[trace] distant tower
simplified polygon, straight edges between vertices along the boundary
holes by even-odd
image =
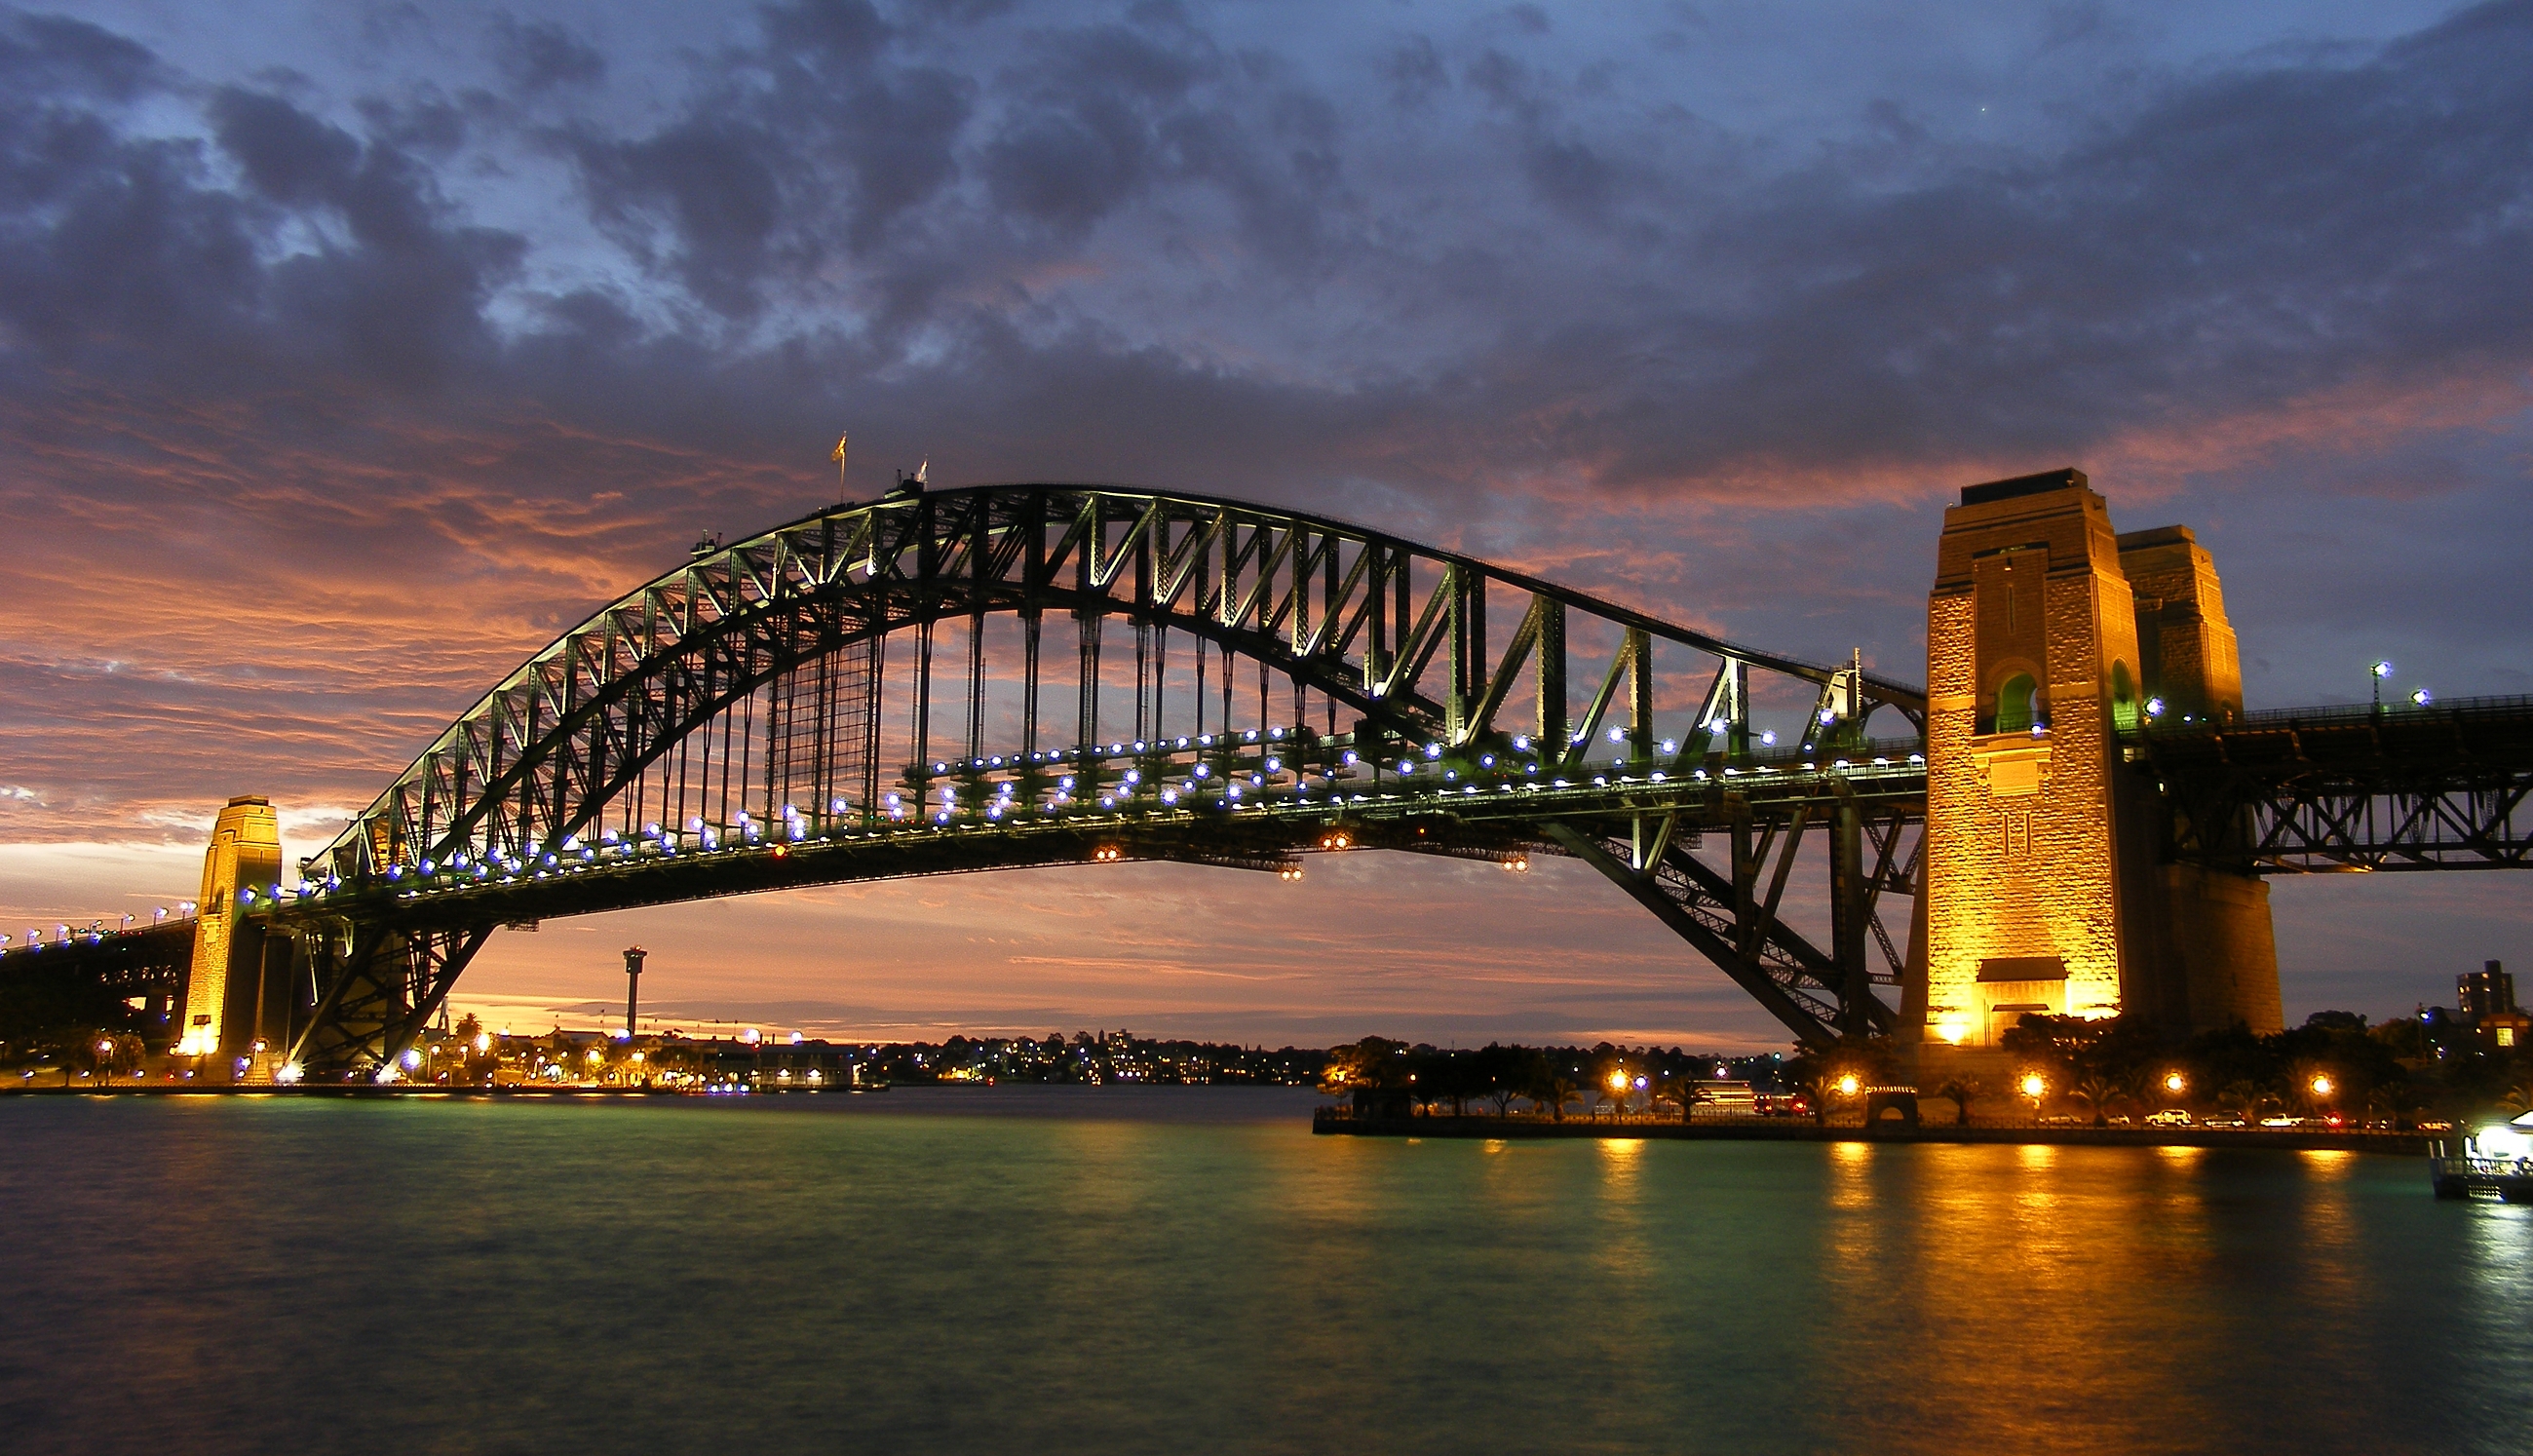
[[[637,1034],[638,983],[647,953],[640,947],[627,949],[623,954],[628,983],[625,1022],[625,1031],[628,1038]]]
[[[2517,1006],[2511,976],[2498,960],[2486,961],[2482,971],[2458,976],[2458,1003],[2462,1018],[2486,1043],[2504,1051],[2533,1042],[2533,1019],[2528,1019]]]
[[[2171,1037],[2244,1020],[2256,1031],[2277,1030],[2281,1019],[2266,885],[2254,878],[2156,862],[2158,812],[2152,781],[2126,766],[2119,733],[2136,728],[2157,699],[2164,717],[2227,720],[2240,712],[2239,665],[2209,557],[2181,527],[2119,536],[2082,472],[2066,470],[1969,487],[1946,514],[1928,618],[1928,802],[1924,851],[1924,938],[1908,1010],[1929,1043],[1988,1048],[2027,1012],[2098,1018],[2130,1012]]]
[[[2502,961],[2485,961],[2483,970],[2458,976],[2458,1008],[2465,1019],[2474,1020],[2517,1010],[2511,975],[2504,970]]]
[[[263,889],[279,881],[282,859],[276,813],[265,796],[233,797],[216,817],[206,857],[193,955],[186,983],[183,1019],[177,1050],[180,1055],[243,1054],[259,1032],[254,1022],[264,969],[264,933],[242,917],[241,889]]]

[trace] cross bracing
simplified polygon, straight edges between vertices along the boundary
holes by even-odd
[[[2141,772],[2153,774],[2164,814],[2164,856],[2247,873],[2374,872],[2525,867],[2533,860],[2533,698],[2463,699],[2432,704],[2288,710],[2246,715],[2231,723],[2153,727],[2125,736],[2125,753]]]
[[[285,890],[265,886],[251,912],[306,941],[311,1007],[293,1045],[323,1067],[360,1068],[393,1056],[498,924],[808,883],[1118,858],[1168,859],[1299,874],[1296,856],[1343,844],[1523,862],[1530,853],[1575,855],[1660,902],[1692,942],[1809,1041],[1891,1024],[1872,988],[1896,982],[1900,957],[1870,897],[1913,885],[1914,854],[1892,857],[1922,813],[1922,694],[1866,672],[1746,648],[1522,573],[1323,518],[1198,496],[1077,486],[1018,486],[891,495],[821,512],[734,545],[701,544],[687,563],[612,603],[532,658],[462,715]],[[1795,930],[1786,877],[1806,842],[1827,851],[1838,904],[1826,939]],[[1735,846],[1720,871],[1695,857],[1710,831]]]
[[[253,886],[239,908],[268,929],[266,971],[287,973],[286,1043],[314,1076],[372,1070],[401,1052],[497,927],[548,917],[843,881],[1135,858],[1297,874],[1305,855],[1376,847],[1523,865],[1539,854],[1577,858],[1620,886],[1808,1043],[1894,1026],[1876,989],[1900,983],[1915,941],[1899,906],[1917,892],[1925,802],[1921,694],[1863,672],[1747,649],[1504,568],[1319,518],[1186,495],[1053,485],[900,495],[816,514],[732,547],[715,544],[568,631],[467,710],[290,886]],[[2242,872],[2514,867],[2533,863],[2533,701],[2258,713],[2223,723],[2151,724],[2118,740],[2165,820],[2163,856]],[[153,929],[0,949],[8,972],[166,980],[188,936]],[[1794,871],[1803,855],[1828,862],[1824,896]]]
[[[985,744],[987,618],[1018,627],[1016,747],[1025,755],[1161,733],[1175,705],[1181,729],[1227,725],[1254,670],[1265,697],[1318,710],[1324,741],[1362,734],[1361,757],[1405,742],[1454,751],[1525,737],[1578,766],[1607,732],[1631,758],[1682,772],[1749,749],[1754,670],[1781,701],[1811,704],[1787,730],[1834,749],[1885,708],[1911,732],[1922,715],[1922,696],[1901,683],[1741,647],[1505,569],[1323,519],[1198,497],[1078,487],[1006,487],[894,496],[820,513],[730,547],[716,547],[604,609],[530,660],[465,713],[320,857],[327,875],[354,877],[447,858],[555,854],[575,838],[715,832],[801,813],[880,817],[876,776],[844,791],[783,780],[775,727],[789,707],[796,727],[802,674],[857,648],[904,676],[870,692],[861,718],[821,731],[863,731],[865,768],[878,765],[877,727],[900,714],[898,792],[929,790],[927,765],[977,756]],[[1666,739],[1656,722],[1668,668],[1700,704]],[[1119,683],[1122,652],[1100,629],[1114,615],[1138,630],[1133,677]],[[942,672],[935,637],[955,631],[969,648],[966,673]],[[1042,639],[1069,626],[1076,671],[1064,682]],[[1166,665],[1171,632],[1193,650],[1176,675]],[[1044,700],[1069,695],[1072,710],[1059,729]],[[965,739],[939,729],[965,718]]]

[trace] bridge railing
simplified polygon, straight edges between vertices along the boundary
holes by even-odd
[[[2411,725],[2462,719],[2489,719],[2518,716],[2533,718],[2533,695],[2491,695],[2431,701],[2424,705],[2407,702],[2373,704],[2327,705],[2247,711],[2224,723],[2160,720],[2121,733],[2122,738],[2167,740],[2234,732],[2302,728],[2352,728],[2381,723]]]

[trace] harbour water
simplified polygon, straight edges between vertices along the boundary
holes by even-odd
[[[2435,1202],[2416,1161],[2345,1153],[1993,1146],[1313,1138],[1309,1093],[1268,1089],[901,1089],[880,1096],[599,1101],[0,1098],[0,1445],[11,1451],[385,1450],[2005,1452],[2521,1452],[2533,1442],[2533,1208]]]

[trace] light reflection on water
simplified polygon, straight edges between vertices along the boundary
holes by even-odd
[[[565,1430],[608,1448],[796,1443],[886,1449],[1872,1452],[2518,1451],[2533,1372],[2533,1209],[2435,1203],[2411,1160],[2176,1149],[1312,1138],[1305,1095],[1199,1089],[1134,1098],[1012,1092],[729,1106],[53,1099],[0,1102],[0,1272],[15,1298],[0,1330],[0,1443],[12,1451],[340,1446],[339,1412],[357,1410],[363,1444],[393,1450],[546,1450]]]

